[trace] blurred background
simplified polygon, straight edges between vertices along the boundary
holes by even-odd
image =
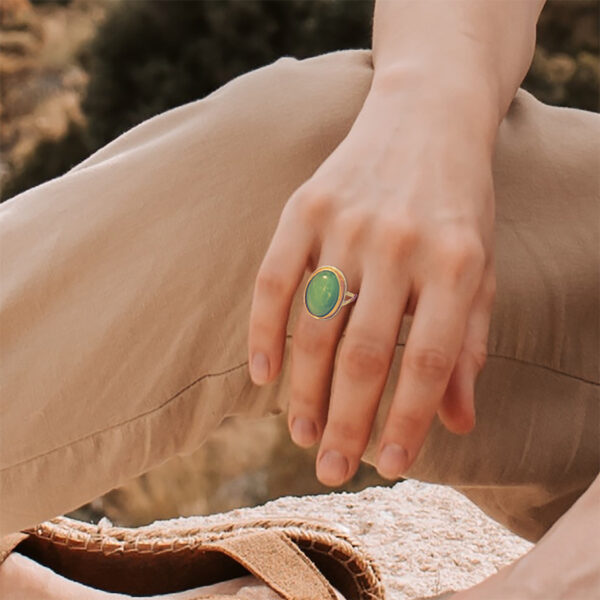
[[[134,125],[167,109],[205,96],[234,77],[288,55],[303,58],[339,49],[371,47],[373,0],[0,0],[0,201],[61,174]],[[313,471],[316,452],[297,449],[289,440],[284,416],[256,421],[228,420],[195,454],[169,462],[73,513],[75,517],[94,521],[105,515],[120,525],[138,525],[173,516],[219,512],[242,506],[253,506],[283,495],[303,495],[331,491],[317,481]],[[600,0],[549,0],[540,18],[535,58],[523,86],[545,103],[599,111],[599,38]],[[357,491],[371,485],[389,485],[365,464],[344,490]]]

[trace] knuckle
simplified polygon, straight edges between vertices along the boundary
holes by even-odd
[[[321,406],[321,403],[316,395],[307,393],[305,389],[294,386],[291,394],[290,409],[293,407],[294,411],[303,415],[310,416],[308,415],[318,416],[319,410]]]
[[[298,211],[300,216],[304,222],[316,228],[321,228],[325,222],[327,222],[334,206],[334,197],[332,193],[321,191],[313,191],[307,190],[299,193],[295,199]]]
[[[336,236],[344,249],[348,249],[359,244],[370,227],[371,217],[367,212],[361,209],[347,209],[337,215],[335,221],[335,230]]]
[[[256,341],[262,341],[269,345],[277,334],[277,332],[272,320],[266,320],[257,316],[252,322],[252,338]]]
[[[419,238],[418,226],[409,220],[381,220],[377,225],[377,239],[381,253],[385,256],[389,256],[394,260],[403,259],[410,255],[417,245]]]
[[[463,234],[455,233],[439,239],[437,243],[437,253],[445,273],[453,280],[457,280],[469,275],[480,275],[483,271],[486,257],[484,247],[481,241],[473,234]]]
[[[474,363],[476,367],[479,371],[482,370],[487,360],[488,352],[485,344],[481,343],[471,348],[469,352]]]
[[[300,319],[293,338],[293,347],[308,355],[322,355],[329,347],[329,336],[322,332],[322,328],[315,328],[313,323],[308,322],[304,319]]]
[[[383,348],[372,343],[361,341],[349,341],[343,346],[340,358],[342,367],[347,375],[355,379],[370,379],[383,377],[387,372],[390,358],[388,352]]]
[[[329,439],[335,441],[344,446],[342,450],[348,450],[351,448],[355,448],[363,443],[366,437],[365,427],[361,425],[359,421],[347,421],[338,419],[327,423],[327,434]]]
[[[258,292],[272,298],[280,298],[286,295],[288,290],[288,284],[284,277],[271,270],[261,269],[256,276],[256,287]]]
[[[405,446],[411,446],[406,442],[411,442],[413,437],[418,437],[420,433],[427,425],[431,417],[424,412],[416,409],[410,412],[405,409],[400,412],[391,412],[388,418],[387,426],[395,439],[402,440]]]
[[[407,350],[403,361],[405,365],[419,377],[435,381],[441,381],[448,377],[451,371],[452,363],[447,353],[437,348],[419,348],[412,350]]]

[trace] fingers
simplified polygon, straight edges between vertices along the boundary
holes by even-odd
[[[379,446],[377,458],[377,469],[382,476],[392,479],[401,476],[417,455],[444,394],[461,348],[468,314],[473,294],[458,293],[452,286],[431,283],[423,289],[419,298],[403,358],[398,382]]]
[[[475,424],[474,387],[474,382],[478,371],[469,353],[463,350],[459,355],[440,406],[437,413],[441,421],[448,430],[457,434],[464,434],[470,432]]]
[[[284,352],[287,323],[294,295],[303,277],[313,242],[313,233],[301,222],[289,222],[293,213],[287,204],[281,214],[280,220],[258,272],[256,279],[249,320],[249,336],[248,341],[250,374],[254,383],[260,385],[272,381],[280,371]]]
[[[484,366],[487,355],[487,343],[493,303],[495,292],[495,275],[491,267],[483,278],[480,288],[474,301],[468,318],[463,345],[443,399],[438,411],[438,415],[443,424],[453,433],[462,434],[470,432],[475,424],[475,407],[474,390],[476,378]]]
[[[292,339],[291,360],[291,394],[288,410],[288,424],[293,441],[301,447],[310,447],[320,439],[326,422],[335,355],[339,340],[350,313],[350,307],[342,307],[339,313],[333,318],[319,320],[314,318],[304,309],[298,317]],[[350,283],[358,279],[348,277],[348,273],[344,271],[348,281],[349,290],[357,289]],[[339,265],[340,262],[321,260],[318,265],[328,264]]]
[[[352,311],[340,350],[335,372],[327,421],[317,459],[317,476],[322,483],[333,486],[340,485],[353,476],[357,469],[362,455],[367,445],[380,398],[386,382],[397,339],[408,291],[408,283],[396,265],[384,270],[382,260],[378,263],[371,263],[369,270],[365,272],[357,301]]]
[[[420,236],[406,235],[406,225],[385,226],[364,209],[332,211],[330,196],[305,197],[300,210],[286,207],[258,273],[250,312],[249,355],[251,377],[256,384],[267,383],[276,377],[281,368],[287,325],[291,304],[317,241],[326,243],[333,252],[324,247],[319,264],[333,264],[345,270],[349,291],[360,291],[356,303],[331,319],[319,320],[302,311],[292,339],[292,382],[288,425],[295,443],[306,447],[323,438],[317,459],[317,476],[326,485],[340,485],[354,474],[368,441],[379,401],[385,386],[403,314],[409,297],[416,300],[416,309],[393,400],[380,441],[377,462],[379,474],[392,479],[401,475],[416,457],[436,412],[452,431],[463,432],[474,426],[473,382],[482,364],[491,308],[488,291],[480,291],[485,254],[477,239],[454,235],[434,244],[434,251],[416,251]],[[347,320],[349,324],[333,372],[337,346]],[[335,226],[322,225],[325,216],[335,215]],[[372,244],[371,260],[364,260],[366,243]],[[411,271],[421,274],[417,283]]]

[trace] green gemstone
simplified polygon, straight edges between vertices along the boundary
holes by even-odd
[[[318,317],[322,317],[328,314],[336,304],[338,300],[340,292],[340,285],[337,277],[335,273],[329,270],[323,270],[316,274],[307,286],[305,300],[309,312]]]

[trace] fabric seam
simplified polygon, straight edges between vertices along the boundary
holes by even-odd
[[[175,394],[157,406],[134,416],[122,422],[92,433],[63,445],[15,464],[0,469],[0,473],[19,467],[43,457],[73,445],[102,434],[106,432],[123,426],[161,410],[185,392],[198,383],[205,379],[213,377],[219,377],[248,366],[248,361],[245,361],[240,364],[218,373],[208,373],[201,376],[184,387]],[[600,387],[600,383],[575,375],[570,374],[548,366],[513,357],[510,357],[497,354],[489,354],[487,358],[492,358],[510,361],[547,370],[556,374],[589,384]],[[406,344],[396,344],[396,347],[404,347]],[[286,338],[292,338],[289,334]]]

